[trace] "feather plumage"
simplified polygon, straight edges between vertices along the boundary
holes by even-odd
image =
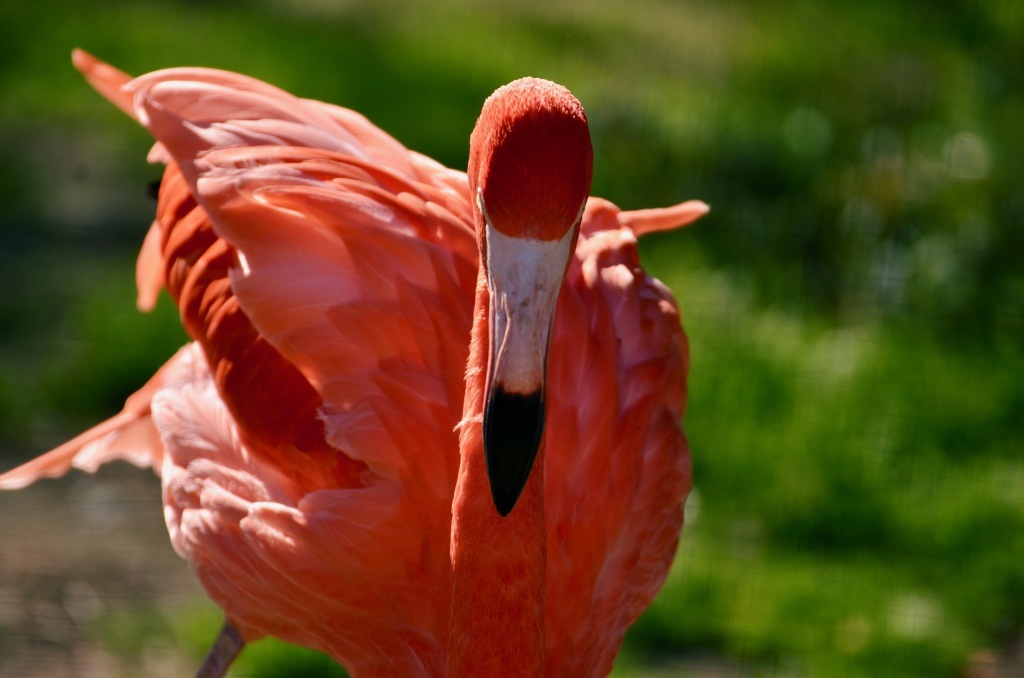
[[[145,125],[159,141],[151,157],[167,163],[157,213],[138,260],[139,306],[151,308],[161,287],[168,289],[194,342],[183,349],[115,417],[39,459],[0,476],[0,488],[14,488],[78,467],[90,471],[115,457],[153,466],[162,476],[166,520],[175,547],[246,640],[268,634],[329,652],[355,675],[444,675],[451,591],[450,531],[478,255],[466,176],[406,149],[356,112],[295,97],[245,76],[205,69],[170,69],[134,80],[78,51],[74,61],[98,90]],[[592,197],[560,297],[550,351],[550,404],[544,486],[547,521],[546,675],[601,675],[609,671],[625,631],[654,597],[672,563],[690,481],[689,454],[680,424],[686,398],[687,346],[672,294],[640,268],[635,235],[691,222],[707,210],[701,202],[630,213]]]

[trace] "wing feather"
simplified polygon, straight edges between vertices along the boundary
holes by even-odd
[[[609,203],[591,198],[575,258],[567,274],[567,285],[560,299],[552,343],[551,404],[545,488],[549,529],[548,621],[548,675],[605,675],[611,667],[626,630],[650,603],[666,577],[676,550],[684,500],[690,489],[689,455],[681,425],[689,357],[675,302],[668,290],[640,269],[632,223]],[[600,514],[589,513],[587,507],[599,507]]]

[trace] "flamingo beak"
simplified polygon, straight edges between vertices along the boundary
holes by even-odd
[[[540,240],[506,235],[493,228],[482,208],[486,223],[487,280],[490,296],[490,342],[483,422],[484,451],[493,501],[499,514],[505,517],[512,511],[527,482],[542,441],[545,424],[547,355],[557,298],[578,231],[578,223],[559,240]]]

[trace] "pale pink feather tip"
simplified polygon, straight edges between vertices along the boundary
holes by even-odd
[[[670,230],[688,225],[708,213],[711,208],[705,203],[698,200],[691,200],[670,207],[645,209],[621,212],[618,217],[620,223],[631,229],[637,237],[649,233]]]
[[[155,443],[155,431],[147,415],[129,411],[124,411],[43,455],[0,475],[0,490],[15,490],[23,488],[43,478],[56,478],[64,475],[73,468],[92,473],[105,463],[116,460],[125,460],[139,467],[154,466],[159,463],[160,454]]]
[[[136,266],[137,306],[141,311],[150,311],[155,307],[160,291],[164,288],[165,281],[161,247],[161,242],[163,234],[159,224],[154,223],[148,231],[139,255]]]
[[[72,63],[95,89],[112,103],[133,118],[136,118],[133,106],[133,95],[122,88],[126,84],[132,79],[127,74],[103,62],[81,49],[75,48],[72,52]]]

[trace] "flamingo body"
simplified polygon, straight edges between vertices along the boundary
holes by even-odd
[[[439,676],[458,672],[448,657],[458,643],[494,643],[462,625],[459,609],[474,614],[490,605],[486,597],[468,601],[452,578],[460,525],[452,520],[460,467],[460,438],[479,436],[480,420],[467,403],[467,385],[482,368],[471,354],[471,332],[481,267],[473,200],[466,176],[407,149],[355,112],[295,97],[245,76],[205,69],[171,69],[132,79],[78,51],[74,62],[98,90],[142,123],[158,141],[151,158],[167,163],[156,214],[138,262],[139,305],[149,309],[162,288],[169,292],[193,341],[178,352],[114,417],[68,443],[0,477],[0,487],[9,488],[120,458],[159,472],[170,541],[246,641],[269,635],[327,652],[357,676]],[[672,294],[639,267],[636,236],[690,222],[708,209],[696,201],[661,210],[623,212],[603,199],[589,199],[561,290],[549,350],[547,412],[538,500],[543,506],[542,670],[549,676],[598,676],[609,672],[626,630],[657,594],[674,556],[690,481],[689,453],[680,423],[686,399],[687,345]],[[512,560],[532,557],[509,543]]]

